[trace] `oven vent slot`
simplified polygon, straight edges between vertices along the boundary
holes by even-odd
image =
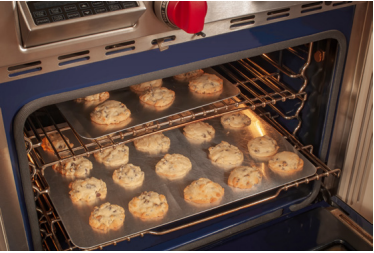
[[[272,21],[270,20],[278,19],[282,18],[287,17],[290,15],[289,10],[290,12],[290,8],[284,8],[286,9],[281,9],[273,11],[267,13],[268,16],[271,16],[267,18],[267,21]]]
[[[129,41],[115,44],[107,46],[105,48],[108,52],[105,53],[107,56],[119,53],[122,53],[134,50],[135,48],[134,43],[135,45],[135,41],[131,40],[133,41]]]
[[[302,5],[302,7],[300,8],[304,9],[300,12],[302,13],[305,13],[314,11],[322,9],[322,5],[323,3],[322,1],[320,2],[316,2],[308,4]]]
[[[164,37],[163,38],[157,39],[152,40],[152,45],[158,45],[157,40],[163,40],[163,43],[165,43],[173,41],[176,39],[176,36],[174,35],[170,36]]]
[[[35,72],[40,71],[42,70],[41,63],[41,61],[34,61],[36,62],[32,62],[18,65],[14,66],[8,67],[8,71],[11,72],[8,76],[10,77],[14,77],[18,76]]]
[[[344,4],[348,4],[353,2],[351,1],[343,1],[341,2],[337,2],[333,3],[333,7],[343,5]]]
[[[63,66],[75,63],[89,60],[90,58],[88,55],[90,51],[89,50],[85,50],[85,51],[78,52],[66,55],[60,56],[58,58],[59,61],[63,61],[59,63],[59,66]]]
[[[245,26],[251,25],[255,23],[255,15],[251,15],[249,16],[245,16],[240,18],[234,19],[233,18],[230,22],[232,25],[231,24],[230,29],[233,29]]]

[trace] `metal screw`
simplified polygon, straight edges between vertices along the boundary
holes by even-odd
[[[194,35],[200,36],[204,37],[202,38],[206,37],[206,34],[202,32],[199,32]]]
[[[324,61],[325,57],[325,52],[322,50],[317,50],[314,55],[314,58],[316,62],[320,62]]]

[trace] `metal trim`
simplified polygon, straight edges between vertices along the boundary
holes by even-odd
[[[10,40],[14,40],[5,55],[0,68],[0,83],[16,80],[63,69],[91,63],[125,55],[141,52],[158,48],[158,45],[152,45],[151,41],[170,36],[176,36],[176,40],[167,42],[166,46],[174,45],[203,38],[199,36],[188,34],[179,29],[172,29],[157,19],[153,12],[153,8],[148,6],[146,11],[139,21],[138,26],[134,29],[125,28],[103,33],[96,34],[72,39],[48,44],[27,49],[20,46],[19,42],[22,38],[12,30],[6,31]],[[321,9],[314,10],[309,12],[303,12],[302,6],[311,2],[268,2],[248,2],[247,4],[255,8],[244,15],[236,14],[238,11],[230,12],[231,8],[226,11],[228,14],[224,13],[218,14],[223,11],[221,8],[209,19],[206,23],[203,32],[209,37],[241,30],[249,28],[301,17],[323,12],[337,9],[358,4],[356,2],[346,3],[342,5],[334,6],[334,4],[328,5],[321,2]],[[62,67],[58,65],[56,51],[60,54],[67,54],[78,51],[83,51],[90,50],[90,60]],[[39,71],[9,78],[7,67],[35,61],[42,61],[41,71]],[[134,50],[116,54],[110,56],[106,55],[105,45],[123,42],[124,33],[126,36],[126,41],[131,40],[135,40],[135,46]],[[232,24],[230,20],[251,15],[255,13],[254,23],[249,25],[243,25],[234,29],[230,28]],[[285,8],[289,7],[288,16],[277,19],[268,19],[268,11],[272,11]],[[208,2],[209,6],[213,8],[214,4],[221,5],[225,2]],[[13,8],[14,18],[18,23],[17,8]],[[152,31],[143,25],[148,23],[152,23],[153,27]],[[0,8],[0,17],[2,14],[2,9],[9,11],[9,6],[4,6],[4,8]],[[238,4],[241,2],[229,2],[225,4]],[[221,19],[220,16],[229,18]],[[14,48],[15,44],[19,47]]]

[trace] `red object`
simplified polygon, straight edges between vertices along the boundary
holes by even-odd
[[[173,24],[187,32],[187,33],[194,34],[202,31],[204,26],[204,22],[207,11],[207,5],[206,1],[170,1],[167,7],[167,14],[169,19]]]

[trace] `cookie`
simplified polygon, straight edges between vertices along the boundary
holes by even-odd
[[[99,101],[104,101],[108,99],[110,95],[109,96],[109,92],[101,92],[103,93],[99,93],[92,95],[87,96],[83,98],[79,98],[78,97],[77,102],[81,102],[88,101],[86,102]]]
[[[303,168],[304,163],[302,159],[298,157],[298,155],[292,152],[287,151],[283,151],[273,156],[269,161],[268,166],[271,171],[280,175],[284,175],[286,176],[291,175],[302,170]]]
[[[93,168],[92,162],[87,159],[83,157],[77,157],[77,158],[69,160],[66,162],[61,164],[59,163],[52,166],[52,168],[63,175],[71,177],[87,177],[90,173],[90,172]]]
[[[113,124],[117,124],[128,119],[130,117],[131,113],[129,109],[122,103],[118,101],[113,100],[109,100],[102,103],[95,107],[95,108],[92,113],[91,111],[90,117],[93,122],[98,124],[105,125]]]
[[[189,159],[186,157],[180,154],[167,154],[155,165],[156,173],[159,175],[164,176],[170,179],[180,178],[185,176],[191,169],[192,165]]]
[[[213,74],[204,73],[204,74],[189,81],[189,89],[193,92],[195,92],[201,94],[209,94],[216,93],[222,91],[223,87],[223,80],[217,76]]]
[[[262,177],[263,177],[261,172],[257,169],[249,166],[241,166],[232,170],[229,176],[228,181],[228,185],[236,188],[247,189],[251,188],[256,185],[260,183],[261,183]]]
[[[244,157],[242,152],[235,146],[231,145],[228,143],[224,141],[222,141],[222,142],[214,147],[210,147],[209,150],[209,157],[211,161],[215,164],[219,166],[227,167],[228,168],[238,166],[243,162]]]
[[[129,160],[129,149],[125,144],[121,144],[112,148],[108,148],[101,151],[95,153],[94,156],[99,163],[103,163],[106,166],[110,167],[114,167],[122,165],[127,164]]]
[[[251,123],[251,119],[246,115],[242,113],[238,112],[230,114],[227,114],[221,117],[221,123],[224,127],[229,128],[242,128],[250,125]]]
[[[173,77],[178,81],[182,81],[180,82],[187,81],[188,81],[192,79],[200,76],[204,74],[204,72],[202,69],[199,69],[185,73],[179,74]]]
[[[52,134],[48,134],[49,140],[45,136],[42,140],[42,144],[41,145],[43,149],[44,150],[50,152],[54,152],[53,147],[52,147],[50,142],[48,141],[50,140],[57,151],[58,152],[69,149],[65,142],[64,138],[70,147],[72,147],[75,145],[71,143],[70,143],[68,138],[64,135],[63,135],[64,139],[61,137],[62,136],[58,133],[50,133]]]
[[[253,139],[248,142],[247,146],[250,154],[252,158],[263,161],[265,161],[269,160],[272,156],[276,154],[279,148],[276,141],[270,137],[266,135],[259,137]]]
[[[195,181],[194,181],[184,189],[184,198],[185,200],[200,204],[208,203],[212,203],[222,199],[222,198],[224,194],[224,188],[223,188],[218,184],[206,178],[201,178]]]
[[[69,188],[72,190],[69,192],[70,198],[71,198],[73,202],[91,202],[97,199],[105,199],[107,192],[107,188],[105,182],[99,179],[92,177],[93,178],[89,178],[82,180],[77,180],[69,184]]]
[[[166,152],[169,150],[170,146],[170,139],[163,134],[161,133],[157,133],[142,138],[134,141],[134,145],[135,147],[138,151],[147,152],[153,154],[155,154],[161,152]]]
[[[172,104],[175,98],[175,92],[164,87],[159,87],[161,88],[153,88],[149,90],[144,94],[139,97],[141,101],[145,103],[146,104],[157,107],[164,107],[169,105]]]
[[[158,80],[154,80],[130,86],[130,88],[131,90],[139,92],[148,90],[148,89],[161,87],[162,83],[162,79],[156,79]]]
[[[184,130],[183,134],[190,140],[196,141],[199,142],[205,141],[209,141],[213,139],[215,134],[215,130],[212,126],[207,123],[203,122],[196,122],[198,123],[193,123],[186,126],[183,130]]]
[[[139,218],[144,221],[149,220],[160,219],[165,216],[168,210],[168,204],[165,196],[152,191],[145,191],[139,196],[132,199],[129,203],[129,210],[134,216]]]
[[[134,187],[142,185],[142,184],[144,180],[144,173],[139,166],[136,166],[132,164],[125,164],[127,165],[122,165],[119,169],[115,170],[112,177],[114,181],[124,187]]]
[[[89,218],[89,224],[92,228],[102,230],[100,231],[106,232],[109,230],[117,230],[124,224],[125,216],[125,210],[121,207],[117,205],[111,204],[109,202],[102,204],[100,207],[96,206],[92,212]]]

